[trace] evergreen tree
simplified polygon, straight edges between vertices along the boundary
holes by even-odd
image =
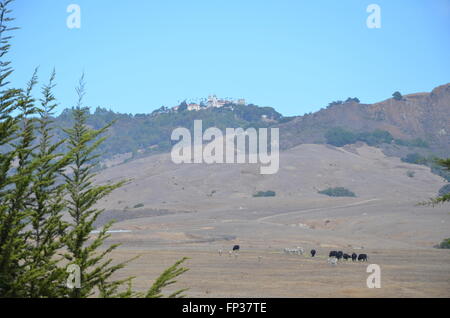
[[[52,92],[54,85],[55,73],[53,70],[48,84],[42,88],[42,95],[37,128],[39,136],[39,142],[36,153],[34,155],[39,164],[36,170],[32,188],[34,201],[31,210],[31,232],[29,238],[31,246],[31,255],[29,273],[36,273],[36,277],[30,280],[29,297],[58,297],[63,291],[65,275],[63,269],[58,266],[59,260],[57,253],[63,246],[60,237],[66,226],[61,218],[64,208],[64,194],[65,184],[58,182],[58,178],[71,159],[71,153],[64,154],[57,152],[64,140],[55,143],[51,142],[54,136],[51,117],[56,106],[55,98]]]
[[[18,106],[17,101],[20,90],[8,87],[8,79],[13,71],[9,61],[4,60],[9,50],[10,46],[9,41],[12,37],[7,34],[15,28],[8,27],[8,22],[14,20],[9,15],[8,5],[11,1],[0,2],[0,111],[0,146],[3,149],[0,154],[0,296],[10,295],[14,295],[13,286],[15,279],[18,275],[19,267],[20,251],[23,246],[23,241],[18,235],[23,226],[22,223],[25,215],[11,210],[11,205],[13,197],[12,192],[12,188],[16,178],[13,167],[14,161],[17,155],[16,150],[10,144],[16,142],[19,125],[19,117],[13,115]]]
[[[79,101],[73,112],[73,127],[66,130],[69,139],[55,142],[56,129],[52,128],[52,115],[56,105],[53,93],[55,73],[51,75],[49,83],[42,88],[41,105],[37,106],[32,92],[37,83],[37,69],[24,90],[8,88],[8,78],[13,71],[9,61],[3,61],[10,48],[8,32],[15,29],[7,26],[10,21],[8,6],[13,0],[0,1],[0,145],[1,149],[0,156],[0,297],[88,297],[95,294],[101,297],[162,297],[161,289],[174,283],[176,278],[188,269],[180,267],[186,259],[181,259],[161,274],[147,293],[138,293],[132,290],[132,277],[117,281],[111,279],[112,273],[125,266],[127,261],[113,266],[107,255],[118,246],[113,244],[104,250],[99,250],[108,236],[107,231],[112,223],[106,224],[96,238],[91,238],[94,222],[103,211],[95,208],[96,203],[125,182],[103,185],[95,185],[94,180],[98,156],[95,152],[106,137],[99,137],[111,124],[97,130],[89,129],[86,125],[87,109],[82,106],[84,83],[83,78],[77,90]],[[66,268],[67,262],[80,266],[81,274],[81,288],[70,289],[65,285],[67,277]],[[66,210],[72,219],[69,223],[63,222],[62,217]],[[179,290],[168,296],[177,298],[185,290]],[[62,150],[65,142],[68,146]]]
[[[29,204],[33,199],[31,195],[32,173],[39,163],[32,157],[34,136],[34,119],[29,117],[35,113],[34,102],[32,91],[37,82],[37,69],[28,83],[26,89],[18,91],[11,95],[11,89],[2,92],[1,96],[2,126],[2,144],[7,146],[11,151],[1,155],[2,168],[0,185],[1,189],[0,224],[0,295],[10,297],[26,297],[24,286],[33,274],[29,270],[28,264],[29,260],[29,250],[27,242],[30,234],[25,229],[29,222],[30,216]],[[0,55],[2,59],[9,49],[10,36],[4,36],[5,32],[12,30],[4,24],[13,20],[7,17],[10,12],[6,6],[12,1],[6,1],[0,4],[0,19],[1,51]],[[10,84],[5,79],[13,72],[8,62],[1,61],[0,87]],[[15,119],[11,110],[21,112]]]
[[[66,130],[68,137],[68,149],[73,152],[73,156],[70,168],[63,174],[68,192],[68,198],[65,204],[71,217],[67,231],[63,239],[68,251],[64,255],[70,264],[74,264],[79,267],[81,276],[81,288],[73,288],[67,296],[78,298],[88,297],[101,290],[94,290],[102,285],[102,291],[111,290],[112,286],[116,286],[119,282],[109,282],[111,275],[117,270],[123,267],[125,262],[111,267],[112,259],[106,259],[109,253],[116,248],[117,244],[111,245],[104,251],[98,251],[110,234],[106,234],[112,223],[105,225],[96,238],[89,242],[91,233],[95,228],[93,224],[103,211],[94,207],[97,202],[117,188],[121,186],[124,182],[102,185],[96,185],[92,182],[96,174],[92,172],[98,163],[97,159],[100,155],[93,153],[106,137],[99,137],[109,126],[96,130],[91,129],[86,126],[87,110],[82,104],[85,91],[84,77],[82,77],[76,90],[78,95],[78,104],[73,109],[74,124],[72,128]]]
[[[403,99],[403,97],[401,93],[397,91],[392,94],[392,95],[394,99],[399,101]]]

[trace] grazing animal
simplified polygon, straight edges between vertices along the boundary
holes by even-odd
[[[329,255],[330,259],[332,257],[336,257],[337,253],[337,251],[330,251]]]
[[[311,253],[311,257],[314,257],[316,255],[316,251],[317,250],[313,249],[309,252]]]
[[[344,260],[347,260],[351,258],[351,255],[350,255],[346,253],[344,253],[343,256]]]
[[[337,258],[335,257],[332,257],[328,258],[328,263],[332,265],[336,265],[337,263]]]
[[[352,261],[356,261],[357,259],[357,254],[356,253],[352,253],[351,257],[352,259]]]
[[[368,257],[367,254],[359,254],[358,259],[358,261],[368,261]]]
[[[229,251],[228,253],[231,258],[232,255],[232,251]]]
[[[300,247],[295,247],[297,248],[284,248],[284,253],[288,254],[292,254],[303,255],[304,251],[304,249]]]
[[[221,257],[222,254],[222,250],[220,249],[219,248],[218,252]]]
[[[232,250],[235,251],[239,251],[240,250],[240,246],[238,245],[234,245]]]
[[[343,252],[342,251],[339,251],[336,253],[336,257],[339,261],[343,256]]]
[[[293,248],[286,248],[284,249],[285,253],[289,254],[293,254],[297,253],[297,250]]]

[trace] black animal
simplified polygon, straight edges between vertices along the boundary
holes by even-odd
[[[351,256],[349,254],[345,253],[343,255],[344,260],[347,260],[351,258]]]
[[[358,259],[358,261],[367,261],[368,259],[368,258],[367,254],[359,254]]]
[[[352,261],[356,261],[357,259],[357,254],[356,253],[352,253],[351,257],[352,259]]]
[[[329,256],[330,257],[336,257],[336,256],[338,252],[336,251],[330,251]]]
[[[342,251],[338,251],[336,254],[336,258],[339,260],[342,258],[344,253]]]
[[[232,250],[235,251],[239,251],[240,250],[240,246],[238,245],[234,245]]]
[[[312,249],[310,253],[311,253],[311,257],[314,257],[316,254],[316,250],[314,249]]]

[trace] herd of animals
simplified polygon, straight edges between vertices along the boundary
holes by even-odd
[[[329,252],[328,259],[328,263],[335,265],[339,260],[343,259],[347,261],[351,259],[353,262],[358,261],[368,261],[368,255],[364,253],[359,254],[359,255],[353,252],[351,255],[342,251],[336,251],[334,250]],[[284,248],[283,252],[287,254],[292,254],[303,255],[306,251],[300,247],[295,248]],[[236,251],[237,253],[240,249],[240,245],[234,245],[231,251],[229,251],[230,257],[234,252],[237,257]],[[315,257],[317,253],[316,249],[311,249],[310,253],[311,257]],[[222,255],[222,250],[219,250],[219,254]],[[261,256],[257,258],[261,261]]]
[[[337,262],[338,261],[342,259],[347,260],[351,259],[353,261],[368,261],[368,257],[367,254],[362,254],[364,253],[357,255],[354,251],[351,255],[343,252],[344,251],[330,251],[328,256],[330,261],[328,262],[333,263],[334,258]],[[295,254],[302,255],[305,253],[304,249],[300,247],[295,247],[297,248],[286,248],[282,251],[287,254]],[[315,257],[317,253],[318,252],[314,249],[313,248],[310,252],[311,257]]]

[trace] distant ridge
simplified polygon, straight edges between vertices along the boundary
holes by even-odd
[[[99,107],[89,116],[88,124],[95,128],[101,127],[112,121],[117,121],[108,131],[110,136],[100,149],[104,158],[127,153],[131,154],[135,157],[170,151],[172,144],[169,138],[173,129],[180,126],[192,129],[194,119],[203,119],[203,129],[213,126],[223,129],[230,127],[279,127],[281,149],[288,149],[301,144],[320,144],[327,143],[326,134],[331,129],[339,127],[354,133],[364,133],[369,134],[375,131],[385,131],[400,143],[383,143],[375,145],[384,150],[387,155],[402,156],[412,152],[450,157],[450,83],[435,88],[429,93],[417,93],[405,95],[400,99],[390,98],[374,104],[363,104],[355,97],[343,102],[334,102],[319,111],[301,116],[284,117],[271,107],[261,107],[254,105],[230,104],[220,108],[207,108],[197,111],[154,112],[150,114],[121,114]],[[57,126],[66,127],[71,124],[70,110],[66,109],[54,120]],[[419,139],[427,148],[416,147],[408,141]]]

